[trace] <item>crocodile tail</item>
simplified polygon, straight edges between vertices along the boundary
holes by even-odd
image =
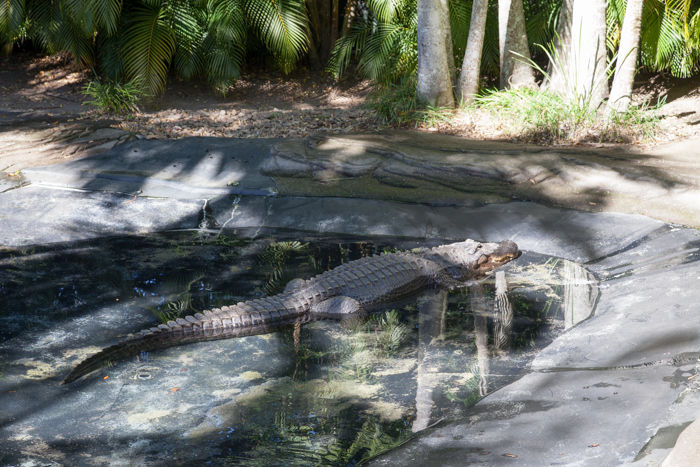
[[[182,345],[190,343],[255,335],[273,332],[286,325],[310,319],[310,315],[299,304],[296,308],[289,306],[290,299],[282,303],[276,296],[242,303],[229,307],[224,307],[182,318],[131,335],[117,344],[104,349],[80,363],[61,384],[69,383],[100,368],[127,357],[138,355],[142,352]],[[283,300],[290,297],[282,295]]]
[[[252,335],[257,335],[274,332],[285,326],[298,322],[304,322],[316,317],[311,314],[306,314],[293,319],[277,321],[273,324],[262,324],[239,328],[215,329],[209,329],[198,331],[184,331],[156,333],[137,333],[136,336],[142,335],[144,337],[130,337],[100,351],[78,364],[60,384],[70,383],[98,369],[109,366],[113,363],[126,358],[139,355],[143,352],[206,341],[242,337]]]

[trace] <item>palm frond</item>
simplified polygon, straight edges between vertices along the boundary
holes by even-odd
[[[367,4],[369,8],[377,17],[380,21],[388,23],[394,21],[396,17],[402,9],[402,0],[368,0]]]
[[[0,0],[0,44],[12,41],[18,34],[22,25],[24,17],[25,5],[24,0]]]
[[[175,69],[179,76],[189,79],[198,74],[204,69],[204,53],[202,45],[205,29],[202,24],[206,19],[203,14],[198,18],[197,11],[188,1],[182,2],[172,2],[167,5],[167,14],[175,37],[176,47],[173,62]]]
[[[98,34],[96,42],[97,54],[97,59],[100,71],[104,73],[108,78],[117,81],[121,81],[124,74],[124,66],[122,57],[123,51],[123,39],[121,34],[116,34],[109,36],[102,34]]]
[[[86,66],[92,63],[94,59],[94,52],[92,39],[91,35],[86,33],[82,25],[73,21],[67,14],[61,12],[60,20],[55,25],[55,31],[53,38],[56,49],[66,51],[73,55],[77,63],[81,66]]]
[[[173,31],[167,23],[166,12],[160,0],[146,0],[136,7],[130,17],[124,36],[125,47],[124,56],[125,70],[128,79],[139,81],[149,95],[155,95],[163,90],[166,76],[175,48],[175,40]]]
[[[371,35],[375,28],[374,22],[359,20],[354,26],[348,34],[337,41],[326,67],[326,71],[333,74],[335,79],[338,81],[349,64],[353,54],[358,55],[362,55],[368,37]]]
[[[122,0],[88,0],[87,4],[93,13],[96,29],[101,31],[110,36],[116,33],[120,22],[120,18],[122,10]]]
[[[451,34],[455,59],[455,66],[459,68],[463,59],[464,52],[467,42],[470,27],[472,6],[472,2],[468,2],[463,0],[449,0],[448,5],[450,16],[450,22]]]
[[[284,73],[288,73],[293,69],[297,61],[307,49],[307,38],[306,31],[308,27],[308,19],[302,0],[246,0],[245,5],[247,16],[253,28],[265,45],[275,56]]]

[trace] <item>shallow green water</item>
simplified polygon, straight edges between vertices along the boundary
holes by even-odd
[[[281,291],[291,278],[307,278],[348,261],[377,253],[439,244],[396,239],[306,237],[271,231],[255,238],[209,235],[196,232],[172,232],[145,237],[104,239],[74,244],[0,252],[0,299],[2,303],[0,337],[0,416],[5,420],[0,427],[0,464],[18,465],[28,460],[103,465],[142,461],[145,465],[332,465],[353,465],[404,442],[415,432],[439,422],[467,416],[471,407],[485,396],[521,376],[536,353],[567,328],[591,314],[597,293],[594,279],[582,267],[568,261],[527,253],[504,268],[508,293],[497,296],[493,277],[472,288],[452,292],[428,291],[404,307],[342,322],[326,321],[305,325],[298,336],[288,327],[269,335],[197,344],[145,354],[94,373],[68,387],[55,386],[81,358],[133,332],[176,317]],[[39,451],[26,448],[39,440],[45,443]]]

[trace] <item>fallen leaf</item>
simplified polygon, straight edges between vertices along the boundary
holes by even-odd
[[[109,376],[105,376],[103,379],[105,380],[109,378]]]
[[[504,454],[505,457],[516,458],[517,456],[518,455],[508,454]]]
[[[594,444],[587,446],[589,447],[598,447],[599,445],[599,443]]]
[[[536,183],[531,177],[529,180],[533,185],[536,184]]]
[[[171,393],[173,393],[179,391],[179,387],[174,387],[173,389],[172,387]]]
[[[185,368],[180,371],[189,371],[187,370],[189,369]]]
[[[14,391],[9,391],[9,393],[14,393],[17,391],[12,390]]]
[[[481,455],[487,455],[491,453],[488,451],[484,451],[479,454]]]
[[[589,204],[595,206],[596,204],[597,203],[591,202],[589,202]]]

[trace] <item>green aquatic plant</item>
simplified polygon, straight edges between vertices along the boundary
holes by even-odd
[[[472,406],[482,398],[480,394],[480,387],[481,373],[477,357],[475,358],[468,364],[468,373],[469,375],[464,382],[463,386],[456,391],[445,390],[445,397],[452,402],[462,403],[467,408]],[[466,394],[467,396],[461,397],[457,394]]]
[[[373,374],[374,369],[373,364],[374,357],[372,354],[372,350],[368,348],[364,336],[357,335],[350,338],[349,342],[342,344],[340,355],[340,363],[335,373],[337,378],[343,380],[356,380],[363,384],[372,384],[377,381]]]
[[[376,333],[376,340],[378,345],[384,352],[387,357],[392,356],[398,353],[402,345],[409,337],[410,329],[404,324],[400,322],[400,314],[395,310],[390,310],[379,316],[379,329]]]
[[[268,295],[273,295],[282,292],[289,281],[298,278],[301,270],[306,269],[316,270],[316,265],[310,253],[309,244],[296,241],[277,242],[273,240],[264,251],[258,255],[258,265],[260,269],[267,272],[267,279],[263,287],[265,291]],[[290,269],[288,263],[294,258],[302,255],[306,255],[306,261],[294,270]]]
[[[164,323],[201,311],[193,307],[191,289],[193,284],[205,277],[203,272],[196,271],[187,273],[182,272],[174,274],[166,278],[163,282],[163,287],[173,291],[177,298],[157,307],[144,307],[152,312],[161,323]]]
[[[345,450],[341,449],[337,451],[336,457],[338,463],[343,462],[347,465],[354,465],[362,463],[379,455],[403,444],[411,438],[413,434],[410,428],[410,422],[405,419],[401,419],[388,423],[383,423],[379,421],[377,417],[370,417],[363,425],[352,444]]]

